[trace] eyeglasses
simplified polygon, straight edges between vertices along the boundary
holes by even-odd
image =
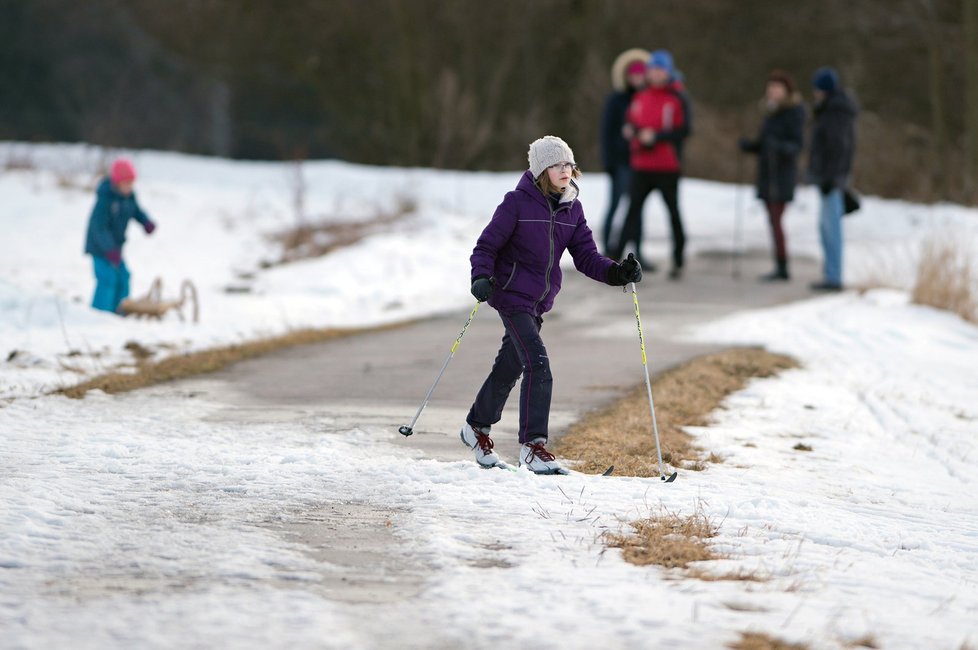
[[[556,171],[574,171],[578,169],[577,165],[573,163],[567,162],[559,163],[550,166],[547,168]]]

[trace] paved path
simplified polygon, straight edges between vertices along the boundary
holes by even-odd
[[[410,421],[468,314],[466,309],[392,330],[291,349],[239,364],[217,373],[160,387],[161,393],[198,394],[222,406],[208,418],[243,423],[315,418],[327,435],[359,428],[388,443],[417,450],[428,457],[447,460],[471,459],[471,453],[458,442],[457,431],[477,390],[488,371],[502,335],[502,326],[494,310],[482,307],[410,439],[396,434],[397,427]],[[556,435],[588,409],[598,407],[644,381],[630,293],[594,282],[569,270],[555,310],[545,319],[544,334],[555,380],[551,435]],[[660,371],[716,348],[676,341],[682,328],[743,309],[777,304],[809,296],[806,285],[818,274],[812,261],[796,260],[794,282],[764,286],[754,279],[769,268],[766,256],[756,255],[743,259],[743,279],[732,279],[730,257],[702,256],[692,260],[682,282],[669,282],[659,274],[648,274],[638,290],[653,371]],[[325,592],[334,600],[379,605],[409,597],[422,589],[428,569],[418,563],[383,561],[397,542],[385,523],[394,513],[382,505],[349,499],[328,509],[274,524],[278,533],[308,546],[309,554],[332,567],[322,577]],[[503,459],[516,458],[515,424],[517,413],[513,403],[493,435]]]

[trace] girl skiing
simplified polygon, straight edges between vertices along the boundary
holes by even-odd
[[[619,287],[642,279],[641,265],[631,256],[620,264],[599,254],[578,199],[579,189],[573,179],[581,177],[571,148],[559,137],[546,136],[531,143],[528,154],[529,170],[523,174],[514,191],[508,192],[478,239],[471,258],[471,292],[478,301],[487,301],[499,314],[506,332],[491,371],[477,395],[460,433],[461,440],[474,451],[476,461],[485,468],[500,463],[489,434],[491,426],[499,421],[508,395],[521,375],[519,434],[519,464],[540,475],[565,472],[546,448],[552,385],[548,356],[540,334],[543,314],[551,309],[561,285],[562,275],[559,262],[565,249],[570,251],[577,269],[595,280]]]

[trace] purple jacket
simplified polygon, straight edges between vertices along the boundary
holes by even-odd
[[[614,261],[599,254],[584,215],[582,205],[577,199],[578,187],[573,181],[553,212],[548,200],[534,182],[531,172],[527,171],[522,177],[515,190],[507,193],[478,240],[471,257],[472,279],[482,276],[494,277],[496,281],[495,291],[487,302],[500,312],[527,312],[538,316],[550,310],[561,287],[562,275],[559,263],[565,249],[570,251],[577,269],[598,282],[606,282]]]

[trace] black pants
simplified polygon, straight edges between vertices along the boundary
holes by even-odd
[[[621,236],[615,250],[614,259],[620,259],[628,243],[632,243],[637,257],[642,260],[641,252],[643,211],[645,200],[652,191],[658,189],[661,193],[669,214],[673,245],[673,264],[675,268],[682,268],[684,261],[685,236],[678,204],[678,173],[667,173],[634,171],[630,191],[630,205]]]
[[[608,210],[603,227],[603,251],[607,254],[613,250],[619,237],[612,237],[613,233],[615,217],[619,206],[620,200],[629,193],[632,172],[631,167],[626,163],[615,167],[613,171],[609,173],[610,179],[610,193]]]
[[[552,380],[547,353],[540,334],[543,319],[527,313],[500,314],[505,330],[501,346],[489,375],[478,393],[467,417],[467,422],[474,426],[491,426],[499,421],[507,399],[517,380],[523,375],[520,396],[519,443],[525,443],[534,439],[548,437],[548,425],[552,391]]]

